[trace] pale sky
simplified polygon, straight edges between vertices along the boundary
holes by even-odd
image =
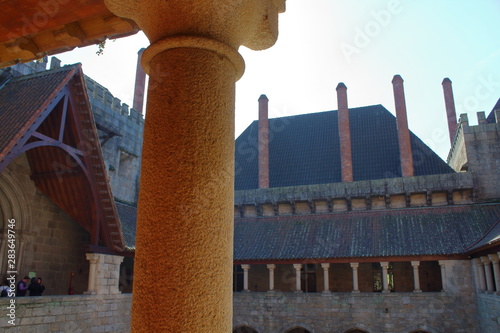
[[[280,15],[280,35],[275,46],[265,51],[251,51],[241,46],[240,51],[246,61],[246,72],[236,87],[236,137],[258,116],[258,97],[262,94],[268,95],[270,118],[338,109],[335,88],[339,82],[344,82],[348,88],[349,107],[354,107],[381,104],[394,114],[394,102],[391,82],[393,75],[400,74],[404,80],[409,128],[445,160],[450,147],[441,81],[447,76],[452,80],[457,114],[468,113],[471,124],[477,124],[476,111],[484,111],[488,114],[500,97],[500,0],[287,0],[287,11]],[[58,55],[64,65],[81,61],[85,73],[110,90],[112,94],[132,106],[137,53],[140,48],[149,46],[147,39],[142,33],[107,43],[102,56],[96,56],[97,46],[91,46]]]

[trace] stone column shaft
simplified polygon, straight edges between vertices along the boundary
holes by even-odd
[[[92,253],[86,253],[86,258],[89,262],[89,271],[88,286],[88,290],[84,293],[89,294],[95,294],[96,292],[96,272],[97,262],[99,258],[96,254]]]
[[[486,290],[486,280],[485,273],[483,265],[480,258],[476,258],[474,259],[473,259],[475,266],[477,275],[478,283],[478,291],[481,292],[485,292]]]
[[[296,276],[295,280],[296,282],[296,292],[300,292],[302,291],[301,286],[301,272],[302,264],[293,264],[293,266],[296,272]]]
[[[249,288],[248,280],[249,282],[248,275],[250,267],[250,265],[246,264],[242,264],[241,266],[243,270],[243,291],[248,292],[250,291]]]
[[[276,267],[274,264],[268,264],[267,267],[269,271],[269,291],[274,291],[274,271]]]
[[[359,263],[350,263],[351,269],[352,267],[353,277],[353,288],[352,292],[355,293],[359,293],[358,282],[358,271]]]
[[[321,265],[323,269],[324,273],[324,288],[323,292],[327,293],[330,292],[329,283],[329,272],[330,264],[328,263],[322,263]]]
[[[444,260],[440,260],[439,262],[438,260],[441,269],[442,287],[442,291],[445,292],[447,291],[447,285],[446,280],[447,282],[446,271],[446,261]]]
[[[497,254],[491,254],[488,256],[491,261],[492,261],[494,277],[496,291],[498,295],[500,292],[500,274],[499,255]]]
[[[484,266],[484,270],[486,279],[487,292],[489,293],[493,293],[494,291],[493,273],[492,271],[491,262],[487,256],[480,257],[480,258]]]
[[[411,264],[413,268],[414,286],[414,292],[419,292],[423,291],[420,289],[419,272],[419,269],[420,261],[411,261]]]
[[[382,269],[382,276],[383,288],[382,292],[385,293],[386,293],[390,292],[388,282],[388,269],[389,263],[387,262],[380,262]]]

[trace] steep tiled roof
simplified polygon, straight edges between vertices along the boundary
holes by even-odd
[[[118,202],[115,201],[116,206],[119,218],[121,222],[125,243],[126,249],[135,249],[136,222],[137,216],[137,207]]]
[[[253,261],[307,259],[407,256],[442,255],[463,254],[470,246],[475,244],[485,236],[500,219],[500,204],[490,205],[450,206],[444,207],[375,211],[351,212],[313,215],[248,218],[235,219],[234,261]]]
[[[337,110],[325,112],[269,119],[269,141],[270,187],[277,187],[341,182],[340,153],[338,133]],[[401,177],[400,160],[395,117],[381,105],[370,106],[350,109],[350,121],[354,180],[366,180]],[[258,188],[257,170],[258,166],[257,149],[257,136],[258,122],[254,121],[236,140],[235,190]],[[446,163],[416,136],[411,133],[415,175],[424,175],[448,173],[454,172]]]
[[[30,75],[14,78],[7,83],[0,91],[0,160],[15,142],[20,133],[24,133],[25,127],[31,126],[48,104],[73,75],[78,65],[61,67],[59,70],[45,71]]]

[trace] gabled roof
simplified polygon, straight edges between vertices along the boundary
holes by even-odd
[[[270,187],[277,187],[319,184],[341,182],[340,152],[338,130],[337,110],[294,116],[269,119],[269,165]],[[352,147],[353,169],[354,181],[401,177],[401,172],[396,120],[394,116],[380,104],[371,106],[349,109]],[[236,140],[235,153],[235,190],[254,189],[258,187],[258,160],[257,149],[258,121],[254,121]],[[415,176],[424,175],[450,173],[454,172],[445,162],[415,135],[411,132]]]
[[[91,234],[90,250],[101,251],[103,246],[112,251],[122,251],[124,246],[123,236],[112,193],[107,180],[106,168],[103,160],[96,129],[87,96],[81,65],[79,64],[11,79],[0,90],[0,173],[14,159],[21,154],[26,153],[35,186]]]
[[[268,261],[291,260],[327,260],[343,258],[361,258],[411,256],[444,256],[465,254],[468,248],[484,238],[500,219],[500,204],[485,205],[449,206],[444,207],[373,211],[351,212],[311,215],[250,218],[235,219],[234,260],[238,262]]]
[[[136,225],[137,215],[137,207],[130,205],[118,202],[116,202],[116,205],[118,213],[122,226],[126,249],[131,251],[135,250]]]

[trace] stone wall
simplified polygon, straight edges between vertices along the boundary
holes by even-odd
[[[75,294],[83,293],[87,289],[88,279],[88,264],[83,249],[90,241],[90,234],[75,221],[66,214],[53,202],[36,188],[30,177],[31,171],[26,157],[23,153],[6,168],[0,176],[0,219],[2,217],[0,234],[2,238],[0,278],[4,279],[7,266],[4,255],[6,251],[6,225],[7,219],[16,219],[16,259],[18,275],[17,280],[31,272],[42,278],[46,287],[44,295],[55,295],[68,294],[71,273],[75,273],[72,281]]]
[[[100,136],[104,138],[112,131],[115,135],[108,140],[101,139],[103,156],[107,167],[111,185],[114,196],[119,200],[126,203],[135,204],[137,200],[143,138],[144,122],[143,115],[112,95],[108,89],[86,76],[85,78],[89,99],[99,133]]]
[[[283,333],[287,330],[294,327],[302,327],[314,333],[338,332],[342,333],[354,328],[363,329],[371,333],[392,332],[408,333],[419,329],[434,333],[447,332],[459,332],[470,333],[479,332],[477,318],[475,314],[475,307],[471,298],[447,293],[392,293],[388,294],[374,293],[361,293],[357,294],[347,293],[289,293],[270,292],[266,293],[235,293],[233,307],[234,314],[233,327],[244,325],[254,328],[260,333]]]
[[[480,323],[480,333],[495,333],[500,332],[500,295],[478,294],[477,301],[478,315]]]
[[[15,325],[9,324],[9,313],[10,298],[0,298],[0,331],[8,333],[21,332],[42,332],[46,333],[57,332],[129,332],[130,326],[131,294],[118,294],[114,295],[84,295],[28,297],[15,298]]]

